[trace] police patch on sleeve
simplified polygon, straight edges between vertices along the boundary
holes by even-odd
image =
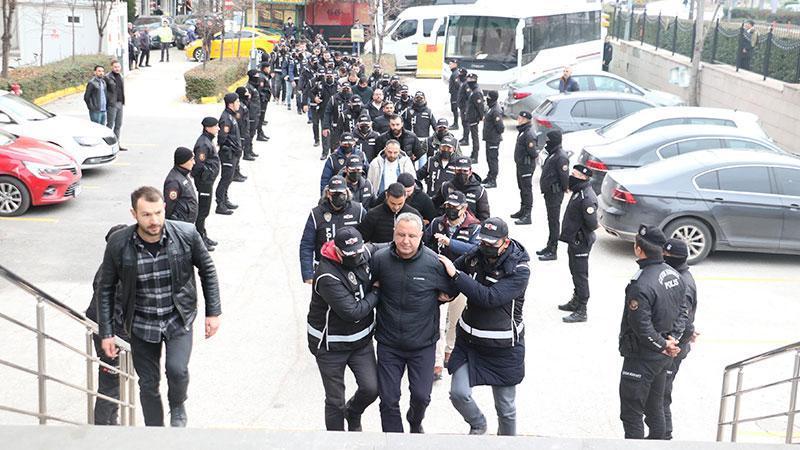
[[[499,121],[500,119],[499,115],[498,117],[495,118],[495,121]]]
[[[206,154],[204,153],[200,153],[198,156],[199,160],[201,161],[205,161],[206,157]]]
[[[591,207],[587,207],[586,212],[591,215],[592,214],[595,212],[595,208],[590,206]]]
[[[529,142],[528,146],[531,147],[535,146],[534,145],[534,144],[533,142]]]
[[[563,167],[562,165],[562,171],[566,171],[564,172],[568,171],[568,165],[564,165]]]
[[[223,127],[223,131],[227,133],[229,132],[230,128],[228,125],[226,125]]]
[[[638,300],[632,299],[628,301],[628,307],[631,311],[635,311],[638,310],[639,304]]]
[[[178,198],[178,194],[177,191],[173,190],[171,190],[168,195],[171,200],[175,200]]]

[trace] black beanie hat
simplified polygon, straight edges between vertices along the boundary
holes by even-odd
[[[179,147],[175,150],[174,157],[174,161],[175,165],[181,165],[185,163],[194,157],[193,151],[185,147]]]

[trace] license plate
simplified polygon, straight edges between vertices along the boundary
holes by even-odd
[[[81,194],[82,190],[82,186],[80,184],[75,187],[73,196],[76,197],[77,197]]]

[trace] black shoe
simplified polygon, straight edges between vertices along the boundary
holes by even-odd
[[[558,305],[558,309],[562,311],[571,312],[577,311],[576,310],[578,306],[576,301],[574,297],[570,300],[570,301],[564,304],[560,305]]]
[[[313,147],[317,147],[320,146],[320,141],[315,141],[313,145]]]
[[[463,140],[459,140],[459,144],[462,145],[469,145],[469,141],[467,140],[461,139]]]
[[[239,207],[238,205],[233,203],[228,200],[228,201],[225,202],[225,207],[231,210],[234,210],[238,208]]]
[[[347,422],[348,432],[362,432],[361,415],[352,414],[350,411],[351,402],[348,401],[345,406],[345,419]]]
[[[471,163],[473,164],[477,164],[478,163],[478,159],[477,156],[469,158],[471,159]]]
[[[540,256],[549,253],[553,252],[552,251],[549,247],[546,247],[536,252],[536,255]]]
[[[211,239],[207,237],[204,237],[204,242],[209,246],[210,246],[214,247],[218,245],[218,242]]]
[[[323,151],[320,157],[320,160],[324,160],[328,157],[327,152]]]
[[[312,124],[312,120],[308,119],[310,120],[307,120],[307,124]]]
[[[216,249],[215,248],[214,246],[210,246],[206,244],[206,249],[208,252],[212,252]]]
[[[269,140],[267,137],[263,135],[258,135],[260,136],[257,136],[256,140],[261,142],[265,142]]]
[[[488,188],[486,189],[492,188],[496,188],[497,186],[496,182],[493,180],[489,180],[483,183],[484,188]]]
[[[170,408],[170,427],[187,427],[187,417],[184,405],[182,404]]]
[[[220,205],[216,208],[215,212],[216,214],[227,215],[232,215],[233,211],[224,206]]]
[[[459,128],[458,124],[453,124],[448,127],[449,130],[459,130]]]
[[[531,214],[530,210],[528,210],[519,218],[514,222],[517,225],[529,225],[532,223]]]
[[[234,177],[232,181],[237,182],[243,182],[247,180],[247,176],[245,176],[240,174],[235,176]]]
[[[522,217],[524,214],[524,210],[523,208],[519,208],[521,209],[517,212],[510,215],[510,217],[514,219],[518,219]]]
[[[481,427],[473,427],[471,426],[468,434],[471,435],[481,435],[486,434],[487,430],[486,424]]]
[[[297,110],[297,114],[300,115],[302,115],[303,114],[301,110]]]
[[[247,161],[254,161],[257,159],[253,156],[248,154],[243,156],[243,159]]]
[[[579,308],[568,316],[562,318],[562,321],[566,323],[575,323],[586,322],[588,319],[587,314],[585,308]]]
[[[538,259],[541,261],[553,261],[557,259],[557,254],[554,252],[550,252],[540,255]]]
[[[252,151],[248,154],[251,156],[256,158],[260,156],[260,155]]]

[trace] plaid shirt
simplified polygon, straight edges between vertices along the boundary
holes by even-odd
[[[155,257],[148,251],[138,233],[133,234],[134,244],[137,250],[137,269],[136,292],[134,316],[132,331],[138,338],[151,343],[159,343],[164,339],[168,339],[185,325],[174,304],[172,297],[172,284],[167,247],[167,234],[164,230],[160,242],[161,247]]]

